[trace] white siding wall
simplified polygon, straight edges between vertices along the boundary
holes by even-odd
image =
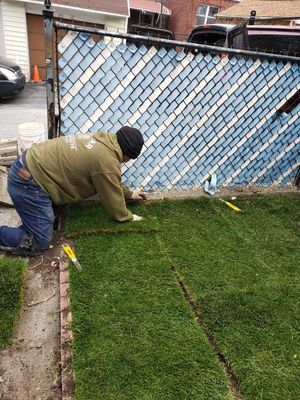
[[[77,21],[81,21],[89,23],[103,24],[105,29],[111,32],[115,32],[126,33],[128,25],[128,18],[126,17],[107,15],[94,12],[86,12],[79,10],[73,9],[69,9],[62,7],[56,6],[54,9],[54,17],[58,18],[62,18]],[[26,3],[26,12],[32,14],[41,14],[41,9],[40,5],[30,3]],[[116,45],[122,41],[119,39],[115,39],[114,41]],[[104,40],[110,41],[112,38],[105,38]]]
[[[4,37],[3,27],[2,8],[2,4],[0,0],[0,54],[4,56],[5,54]]]
[[[111,32],[115,32],[126,33],[127,31],[127,25],[128,19],[126,18],[108,16],[107,19],[106,26],[106,30]]]
[[[53,7],[54,12],[54,17],[68,19],[78,21],[90,22],[91,23],[106,24],[106,15],[99,14],[92,12],[85,12],[80,10],[63,8],[64,7],[57,6]],[[33,14],[42,15],[42,11],[44,8],[44,4],[25,3],[26,13]]]
[[[2,1],[3,32],[5,53],[6,57],[17,62],[21,67],[28,81],[30,79],[29,60],[26,17],[24,4],[20,2],[10,1]]]
[[[90,12],[73,9],[68,9],[63,7],[56,6],[54,9],[54,17],[58,18],[62,18],[77,21],[85,21],[83,22],[102,24],[104,25],[106,30],[116,32],[127,32],[127,26],[128,18],[102,14],[91,11]],[[41,10],[45,7],[30,3],[26,3],[26,12],[28,13],[41,15],[42,14]]]
[[[108,15],[105,29],[110,32],[125,33],[127,32],[128,20],[127,18],[120,18],[109,16]],[[122,39],[116,38],[113,39],[115,46],[119,45],[122,41]],[[103,39],[107,42],[111,41],[111,37],[106,37]]]
[[[2,28],[3,32],[0,48],[6,57],[15,61],[20,65],[27,79],[30,80],[30,72],[29,55],[27,29],[26,17],[26,13],[42,14],[43,5],[39,5],[18,1],[2,0],[0,3],[3,26]],[[84,12],[77,10],[69,10],[58,7],[56,7],[54,15],[62,18],[78,20],[94,23],[103,24],[106,30],[116,32],[127,32],[128,18],[115,16],[106,15],[90,12]]]

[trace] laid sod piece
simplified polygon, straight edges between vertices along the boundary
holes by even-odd
[[[83,266],[83,271],[72,270],[71,285],[75,340],[74,347],[77,399],[207,399],[226,399],[232,397],[228,395],[228,378],[207,337],[213,338],[216,348],[238,379],[243,400],[295,400],[300,392],[299,374],[300,322],[299,287],[300,231],[297,225],[300,219],[300,197],[292,196],[239,198],[235,203],[242,211],[238,214],[216,199],[206,198],[183,201],[170,201],[138,206],[134,212],[147,218],[138,225],[139,229],[154,228],[159,230],[150,234],[137,233],[83,236],[75,240],[76,253]],[[97,207],[83,207],[71,209],[68,232],[103,227],[114,230],[116,225]],[[195,319],[195,311],[184,298],[177,279],[183,282],[201,318],[201,324]],[[119,225],[121,229],[137,227],[135,222]]]
[[[73,345],[74,351],[74,367],[76,375],[76,399],[126,399],[130,400],[151,399],[181,400],[186,399],[231,399],[228,382],[224,371],[215,357],[207,340],[179,288],[170,264],[161,247],[155,231],[151,234],[134,233],[130,230],[138,225],[134,222],[121,225],[122,229],[129,229],[128,234],[82,236],[75,241],[77,256],[82,266],[82,272],[72,269],[70,290],[74,323],[72,327],[75,337]],[[73,231],[75,227],[88,228],[95,225],[95,211],[88,208],[81,208],[79,213],[75,206],[69,214],[69,231]],[[157,226],[157,219],[151,216],[151,225],[148,220],[139,222],[139,230],[148,225]],[[106,220],[103,224],[115,226],[113,222]],[[148,211],[141,206],[140,211]]]
[[[119,234],[126,233],[124,234],[137,233],[145,233],[158,232],[158,229],[154,228],[147,229],[131,228],[123,228],[125,229],[117,228],[119,229],[111,228],[97,228],[99,229],[81,230],[77,232],[74,232],[67,234],[67,237],[71,239],[76,238],[80,236],[89,235],[111,234]]]
[[[91,202],[83,203],[78,203],[69,208],[68,222],[65,228],[65,234],[70,238],[88,234],[98,234],[123,233],[127,230],[134,232],[137,231],[141,233],[145,230],[145,233],[157,230],[159,228],[157,218],[146,219],[138,222],[139,223],[119,223],[111,219],[106,210],[103,209],[99,203]],[[131,205],[130,210],[136,214],[144,212],[144,206],[140,205]],[[146,215],[140,214],[144,217]],[[94,231],[96,232],[89,232]]]
[[[156,236],[130,233],[125,235],[82,237],[76,241],[76,251],[82,267],[82,271],[71,270],[71,297],[73,316],[72,328],[75,335],[73,346],[74,352],[74,367],[76,375],[76,399],[145,400],[181,400],[185,399],[230,400],[229,389],[224,371],[215,357],[188,304],[183,297],[172,272],[170,262],[161,251]]]
[[[10,344],[12,340],[14,325],[19,314],[21,304],[23,295],[22,290],[23,277],[26,265],[26,261],[19,259],[9,259],[1,256],[0,261],[0,349]]]
[[[178,203],[169,203],[167,207],[156,206],[156,212],[170,229],[162,231],[163,238],[173,259],[173,263],[186,283],[204,318],[205,328],[215,339],[219,350],[232,367],[239,380],[244,400],[262,399],[269,400],[294,400],[300,396],[300,365],[299,361],[300,337],[299,333],[300,325],[300,231],[296,224],[300,219],[300,196],[280,196],[268,198],[246,198],[238,200],[237,204],[244,212],[239,214],[225,208],[220,204],[203,200]],[[180,225],[180,240],[178,235]]]

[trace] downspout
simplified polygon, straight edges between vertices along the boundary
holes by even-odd
[[[44,23],[45,45],[46,76],[46,83],[47,105],[48,129],[48,139],[56,138],[55,125],[55,106],[54,83],[54,73],[53,50],[53,9],[51,9],[51,0],[45,0],[44,3],[46,9],[43,10]]]

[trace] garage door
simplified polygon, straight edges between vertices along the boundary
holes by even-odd
[[[38,67],[40,78],[42,80],[46,80],[45,54],[44,29],[44,25],[43,16],[30,14],[26,14],[27,18],[28,40],[29,51],[30,67],[30,72],[31,80],[33,77],[33,69],[36,64]],[[104,29],[104,25],[100,24],[88,23],[77,21],[73,21],[62,19],[60,19],[60,23],[61,22],[83,26],[93,27],[99,29]],[[63,33],[60,30],[60,40]]]
[[[38,66],[39,73],[42,80],[46,80],[45,59],[45,55],[44,32],[44,28],[43,17],[38,15],[28,14],[27,15],[28,45],[29,47],[30,71],[31,80],[33,77],[33,69],[34,65]]]

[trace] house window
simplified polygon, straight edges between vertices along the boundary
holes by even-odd
[[[154,14],[146,13],[148,12],[141,11],[139,14],[139,25],[143,25],[152,26],[154,25]]]
[[[211,6],[205,5],[200,5],[199,7],[198,5],[196,16],[196,25],[211,24],[215,23],[215,14],[217,14],[219,10],[217,9],[219,8]]]

